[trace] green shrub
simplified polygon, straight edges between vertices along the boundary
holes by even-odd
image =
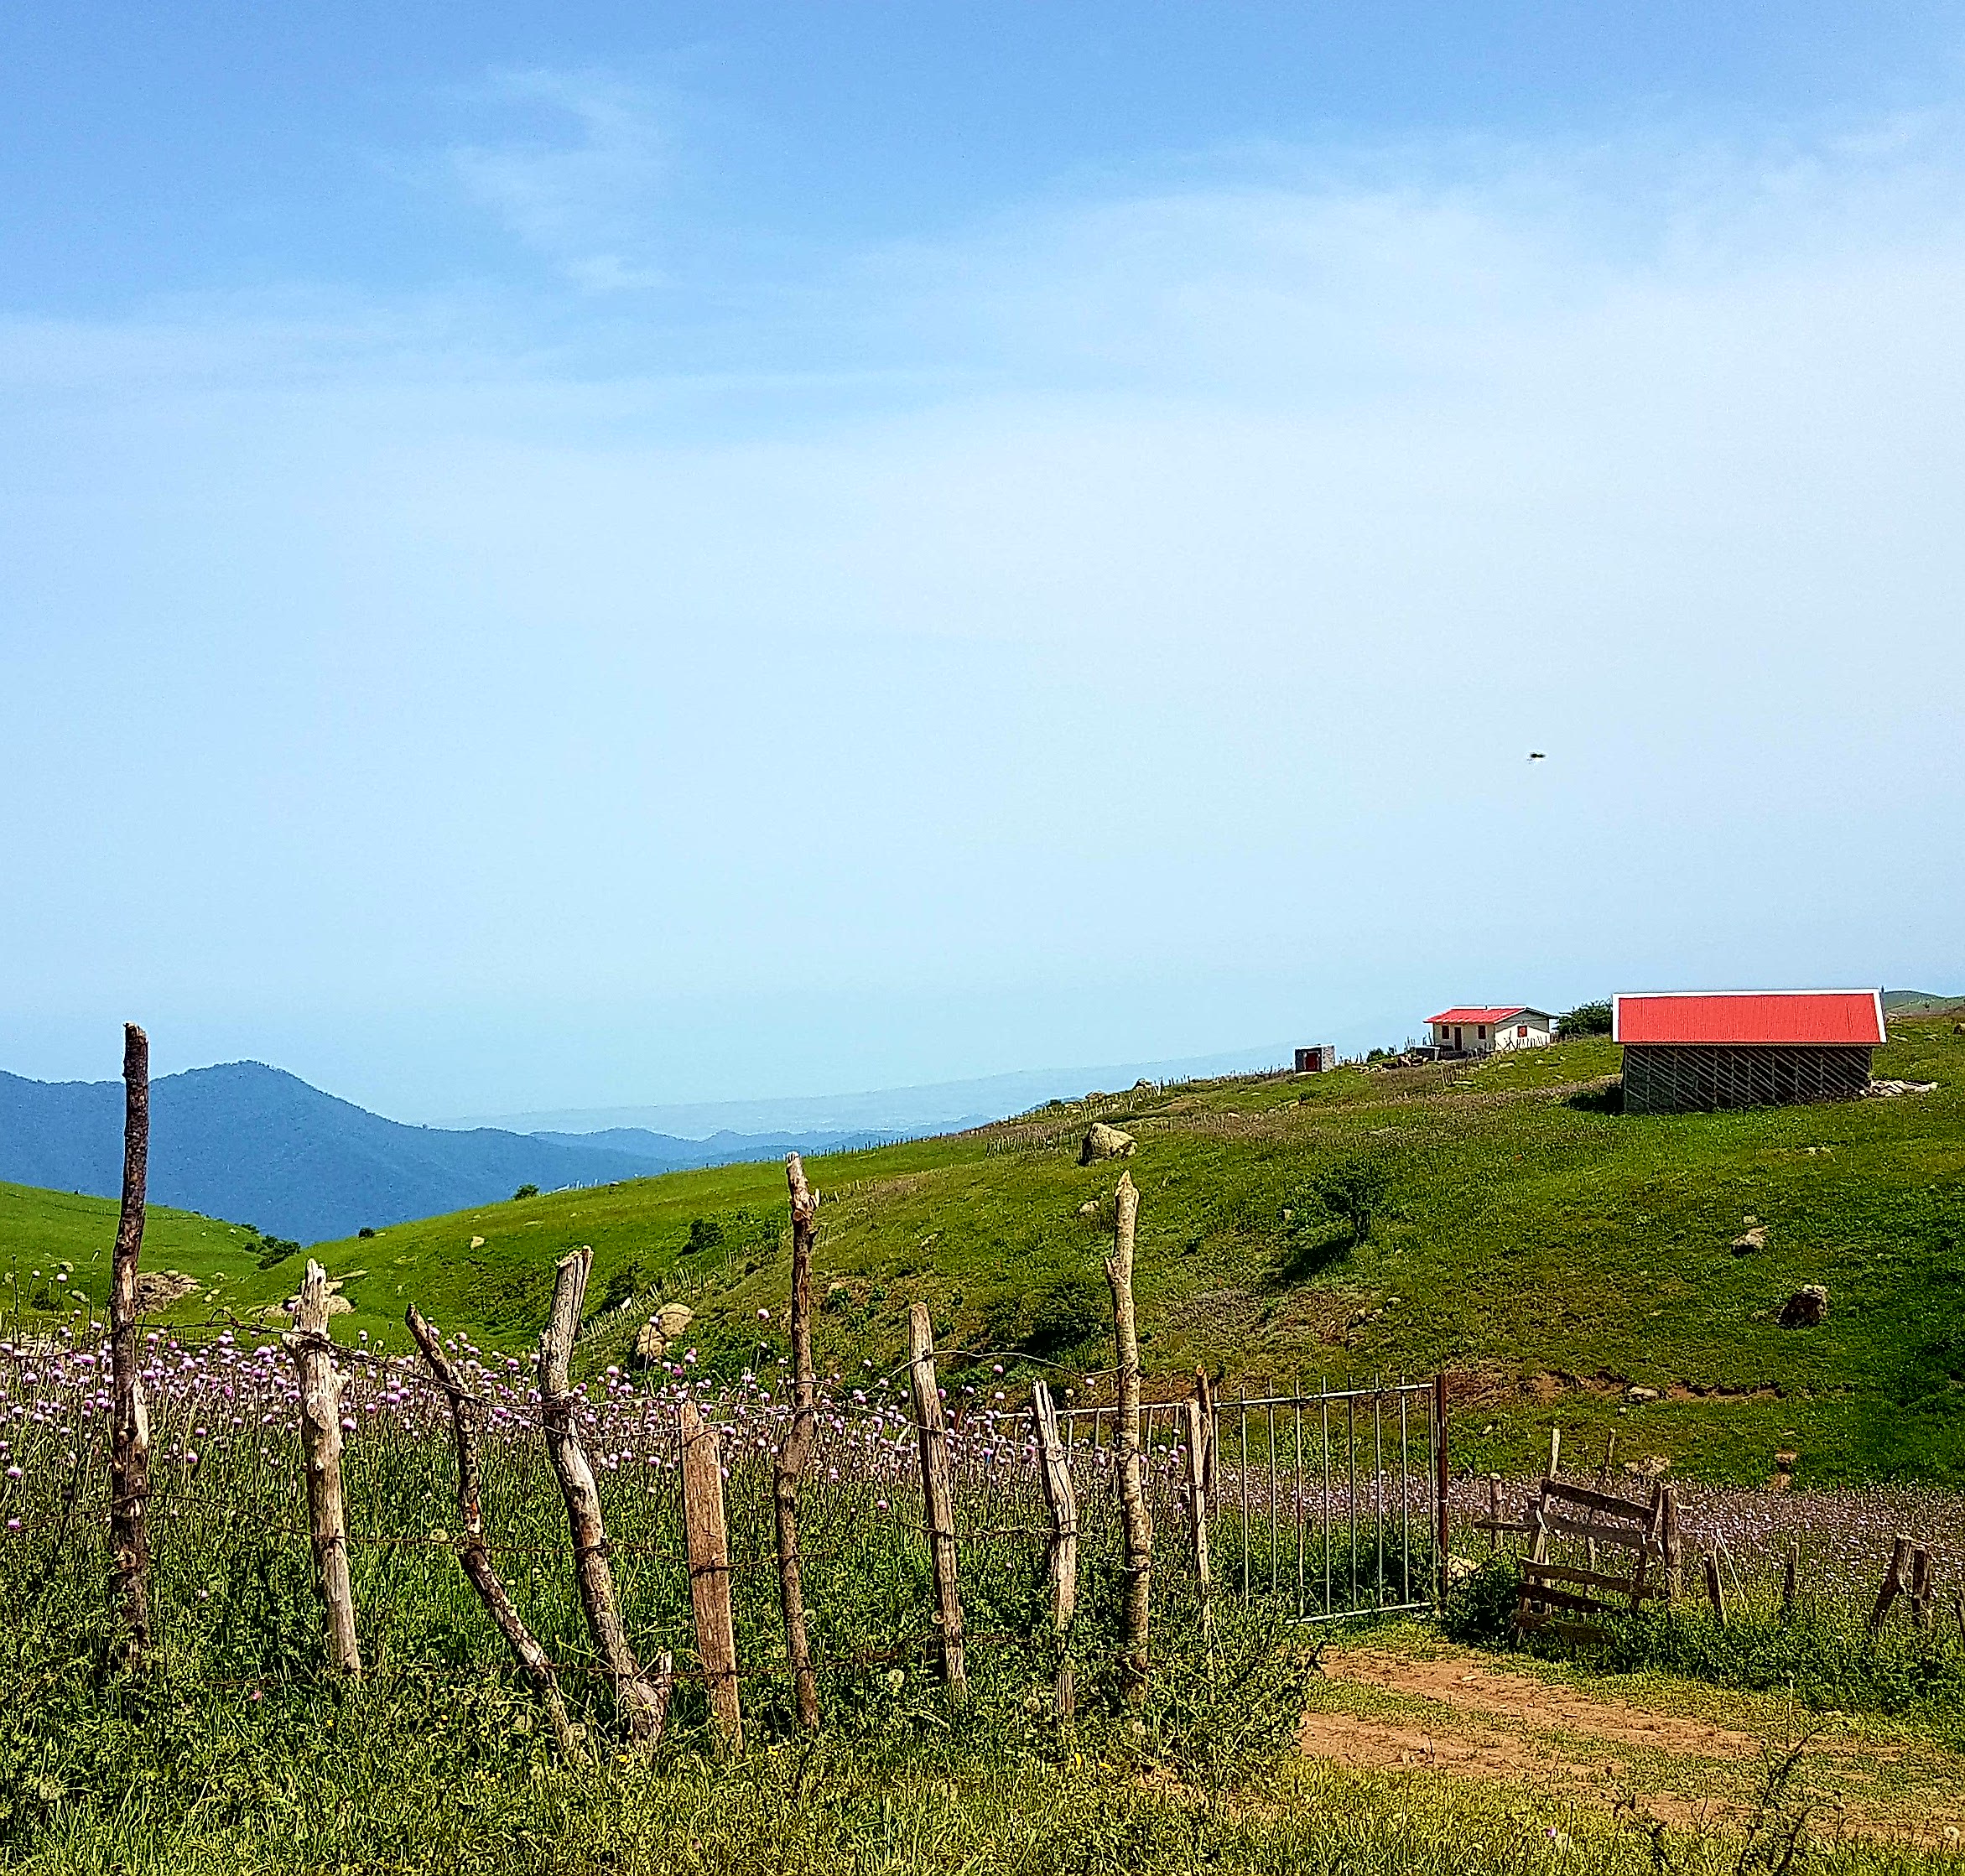
[[[1557,1034],[1562,1041],[1593,1036],[1609,1036],[1612,1032],[1613,1006],[1607,999],[1582,1004],[1558,1017]]]
[[[1512,1559],[1495,1556],[1483,1561],[1478,1567],[1451,1584],[1442,1616],[1442,1627],[1451,1639],[1471,1645],[1493,1646],[1510,1643],[1514,1636],[1513,1620],[1519,1600],[1517,1569]]]

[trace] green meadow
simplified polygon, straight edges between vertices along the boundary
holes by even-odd
[[[1118,1165],[1077,1163],[1085,1126],[1099,1118],[1136,1137],[1128,1169],[1141,1192],[1139,1294],[1146,1366],[1169,1389],[1203,1364],[1234,1390],[1312,1378],[1454,1371],[1456,1463],[1508,1471],[1529,1467],[1557,1425],[1579,1461],[1616,1434],[1623,1458],[1668,1458],[1681,1473],[1741,1484],[1765,1482],[1785,1451],[1801,1485],[1891,1477],[1965,1484],[1965,1044],[1947,1015],[1896,1021],[1877,1074],[1939,1084],[1897,1099],[1711,1115],[1625,1117],[1604,1096],[1618,1052],[1595,1039],[1479,1065],[1231,1079],[1122,1092],[1052,1108],[968,1135],[814,1160],[808,1168],[824,1197],[817,1267],[819,1358],[844,1372],[895,1364],[910,1302],[930,1302],[940,1345],[1010,1374],[1085,1370],[1109,1361],[1100,1269]],[[595,1249],[590,1362],[628,1359],[637,1329],[659,1301],[682,1299],[696,1312],[684,1342],[715,1372],[778,1354],[789,1254],[782,1167],[767,1163],[695,1172],[490,1205],[315,1248],[351,1306],[335,1332],[402,1348],[406,1302],[491,1347],[523,1348],[538,1334],[555,1257],[575,1243]],[[166,1318],[258,1320],[295,1286],[304,1259],[232,1226],[160,1210],[151,1219],[145,1268],[181,1272],[200,1284]],[[18,1275],[22,1302],[60,1303],[39,1285],[62,1259],[99,1308],[114,1204],[0,1185],[0,1282]],[[1328,1207],[1330,1175],[1364,1167],[1383,1192],[1362,1234]],[[1814,1329],[1780,1325],[1785,1299],[1811,1282],[1829,1289],[1829,1319]],[[1765,1229],[1764,1249],[1734,1251],[1749,1219]],[[1629,1385],[1656,1390],[1657,1401],[1628,1403]]]

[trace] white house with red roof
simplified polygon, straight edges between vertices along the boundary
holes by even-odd
[[[1547,1046],[1552,1039],[1556,1019],[1550,1013],[1528,1006],[1455,1006],[1427,1019],[1433,1046],[1450,1053],[1484,1055]]]

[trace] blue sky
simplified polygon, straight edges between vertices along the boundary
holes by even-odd
[[[122,1016],[149,1023],[160,1069],[252,1055],[403,1118],[807,1093],[1307,1040],[1400,1038],[1443,1002],[1518,997],[1556,1006],[1614,988],[1814,982],[1961,985],[1965,422],[1965,23],[1954,7],[44,7],[0,23],[0,1065],[51,1078],[113,1074]]]

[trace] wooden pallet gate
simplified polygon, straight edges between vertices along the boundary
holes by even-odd
[[[1542,1480],[1527,1519],[1534,1543],[1521,1561],[1521,1587],[1515,1619],[1517,1631],[1550,1633],[1568,1641],[1593,1645],[1607,1639],[1603,1619],[1613,1614],[1636,1611],[1645,1601],[1667,1596],[1665,1532],[1667,1489],[1655,1486],[1648,1502],[1625,1499],[1600,1488],[1583,1486],[1552,1477]],[[1552,1561],[1552,1547],[1562,1541],[1584,1546],[1582,1563]],[[1599,1546],[1619,1552],[1628,1567],[1615,1568],[1597,1555]]]

